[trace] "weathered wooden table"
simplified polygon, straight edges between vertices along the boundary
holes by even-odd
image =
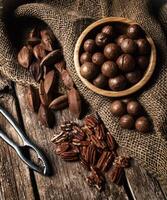
[[[126,177],[123,185],[119,187],[113,184],[109,184],[105,192],[100,193],[95,189],[91,189],[84,180],[87,172],[77,163],[67,163],[59,159],[54,152],[54,146],[50,141],[56,131],[56,127],[53,131],[40,126],[37,120],[36,115],[27,109],[26,98],[25,100],[26,91],[23,86],[13,84],[11,89],[7,90],[7,95],[2,94],[0,97],[0,104],[9,112],[10,112],[19,123],[22,128],[31,139],[35,143],[44,150],[52,164],[54,172],[53,177],[45,177],[27,168],[27,167],[18,157],[11,147],[10,147],[0,139],[0,200],[44,200],[88,200],[86,199],[93,200],[113,200],[118,199],[122,200],[126,199],[149,200],[163,200],[167,199],[167,191],[165,191],[158,181],[152,177],[134,161],[133,166],[125,171]],[[10,135],[19,145],[21,141],[16,135],[14,130],[1,115],[0,118],[0,127]],[[64,111],[57,113],[57,123],[61,122],[63,116],[68,113]]]

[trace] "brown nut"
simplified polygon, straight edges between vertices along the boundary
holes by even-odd
[[[121,117],[119,122],[121,127],[125,129],[132,129],[134,127],[134,123],[135,123],[134,119],[131,115],[125,114],[127,115],[124,115]]]
[[[88,80],[94,79],[97,75],[99,70],[99,66],[98,68],[94,63],[90,62],[86,62],[83,64],[82,65],[80,69],[81,76]]]
[[[63,60],[59,62],[55,62],[57,63],[53,66],[61,73],[65,68],[66,70],[66,64],[64,60]]]
[[[107,77],[112,78],[118,75],[119,70],[117,64],[116,66],[115,62],[111,61],[106,61],[106,63],[105,61],[101,67],[101,71],[103,75]]]
[[[41,102],[43,105],[48,106],[50,102],[50,97],[49,99],[48,93],[47,95],[44,87],[44,83],[42,79],[40,82],[39,89],[39,94]]]
[[[54,116],[51,110],[49,109],[45,106],[41,104],[38,112],[38,118],[43,125],[47,127],[52,128],[54,125],[54,120],[55,122]]]
[[[96,36],[95,41],[97,46],[102,47],[106,45],[108,41],[108,35],[106,33],[100,32],[102,33],[98,33]]]
[[[68,99],[67,95],[63,95],[61,96],[60,96],[56,98],[49,104],[49,108],[56,110],[60,110],[66,108],[68,104]]]
[[[34,88],[31,86],[29,86],[27,93],[27,99],[28,107],[29,107],[31,111],[36,112],[38,111],[40,105],[40,101],[38,91]]]
[[[33,47],[38,44],[41,43],[41,39],[36,37],[31,37],[33,38],[29,38],[27,41],[27,45],[29,45]]]
[[[69,89],[71,89],[75,86],[74,85],[73,81],[68,71],[67,70],[63,70],[61,73],[61,77],[65,86]]]
[[[121,54],[123,55],[119,56],[116,62],[121,71],[125,72],[129,72],[134,70],[135,66],[135,61],[133,57],[129,54]]]
[[[80,63],[83,64],[85,62],[91,62],[92,60],[92,58],[91,53],[87,52],[85,52],[81,54],[80,59]]]
[[[28,68],[31,62],[33,56],[32,51],[32,49],[25,46],[24,45],[20,51],[19,50],[18,56],[18,60],[19,64],[25,68]]]
[[[38,59],[37,61],[32,63],[29,68],[30,69],[30,73],[31,73],[35,80],[36,81],[38,82],[42,77],[43,75],[43,70],[40,66],[40,63]]]
[[[134,70],[136,71],[129,72],[125,74],[126,79],[132,84],[137,84],[135,83],[139,82],[142,77],[142,74],[140,70]]]
[[[113,78],[110,78],[108,82],[109,86],[111,90],[116,91],[124,90],[127,86],[128,83],[126,78],[122,75],[120,75]]]
[[[45,77],[44,83],[44,87],[46,94],[48,94],[54,89],[55,79],[55,70],[52,70],[48,72]]]
[[[74,87],[73,89],[69,90],[68,93],[68,97],[69,109],[72,114],[76,117],[79,118],[81,111],[81,101],[79,93]]]
[[[84,42],[83,47],[86,52],[90,52],[91,53],[95,51],[96,47],[95,41],[92,39],[88,39]]]
[[[56,49],[58,50],[55,50],[46,55],[42,60],[40,65],[42,66],[46,65],[44,66],[52,66],[57,62],[59,62],[62,58],[62,53],[60,49]]]
[[[141,105],[138,101],[133,100],[127,103],[127,111],[130,115],[134,115],[135,116],[141,114],[142,110],[142,106]]]
[[[115,116],[121,116],[125,114],[126,112],[126,104],[124,103],[120,100],[116,100],[112,102],[110,108],[111,109],[111,113]]]
[[[103,27],[101,32],[106,34],[111,37],[112,37],[116,34],[114,34],[114,30],[112,26],[108,25],[107,25]]]
[[[145,133],[150,131],[150,123],[148,119],[144,116],[143,116],[141,117],[140,117],[136,120],[135,125],[136,130],[142,133]]]
[[[40,36],[39,29],[36,27],[32,29],[28,35],[28,39],[30,39],[36,37],[40,38]]]
[[[100,74],[93,80],[93,84],[97,87],[100,88],[104,88],[103,89],[107,87],[108,81],[106,77],[102,74]]]
[[[118,45],[114,43],[111,43],[107,44],[104,48],[104,54],[106,58],[110,60],[113,60],[118,59],[116,58],[120,55],[121,51],[120,47]]]
[[[49,51],[53,51],[54,47],[54,42],[55,38],[53,33],[49,30],[47,29],[48,30],[44,30],[40,31],[40,33],[43,45],[45,49],[45,50]]]
[[[41,59],[45,57],[46,56],[46,52],[42,44],[40,43],[41,44],[36,44],[38,45],[34,46],[33,51],[34,56],[38,59],[40,60]]]
[[[128,36],[124,34],[125,35],[121,35],[117,38],[116,39],[115,41],[120,47],[121,45],[123,41],[123,40],[128,38]]]

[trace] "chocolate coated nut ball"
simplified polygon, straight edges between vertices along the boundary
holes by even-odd
[[[116,44],[114,43],[110,43],[106,45],[104,49],[104,53],[105,57],[111,60],[114,60],[120,55],[121,51],[120,47]]]
[[[142,74],[140,70],[135,70],[137,71],[133,71],[128,73],[127,72],[125,76],[127,79],[131,84],[135,84],[140,81],[141,77],[142,79]]]
[[[111,113],[115,116],[121,116],[125,114],[126,112],[126,104],[119,100],[116,100],[112,102],[110,107],[111,111]]]
[[[150,125],[149,121],[146,117],[142,116],[143,117],[140,117],[136,120],[135,125],[136,130],[140,132],[145,133],[149,131],[150,129]]]
[[[104,55],[100,52],[96,52],[98,53],[94,53],[92,57],[92,62],[97,65],[102,65],[104,63],[105,59]]]
[[[138,47],[138,53],[141,55],[146,55],[150,53],[150,46],[149,42],[145,39],[139,39],[135,41],[137,42],[136,43]]]
[[[149,58],[145,56],[139,56],[136,58],[136,62],[139,67],[143,70],[146,70],[149,64]]]
[[[109,81],[109,86],[111,90],[116,91],[124,90],[125,89],[127,85],[127,81],[125,77],[122,75],[120,75],[114,78],[110,78]]]
[[[85,52],[81,54],[80,59],[81,64],[85,63],[86,62],[91,62],[92,58],[90,53],[89,52]]]
[[[136,52],[137,46],[135,42],[131,39],[124,39],[121,44],[121,48],[124,53],[127,53],[132,54]]]
[[[121,45],[123,41],[123,40],[128,38],[128,36],[124,34],[125,35],[120,35],[116,40],[117,45],[121,46]]]
[[[104,89],[106,86],[107,88],[108,81],[106,77],[102,74],[99,74],[93,81],[93,83],[96,87]]]
[[[135,24],[134,25],[130,25],[127,29],[127,33],[128,37],[133,38],[131,39],[135,39],[141,36],[142,36],[143,32],[140,26]]]
[[[131,115],[125,114],[127,115],[123,115],[120,119],[119,122],[120,126],[124,129],[132,129],[134,127],[134,123],[135,123],[134,119]]]
[[[90,80],[96,77],[97,73],[98,73],[98,69],[96,65],[93,63],[89,62],[85,62],[84,65],[83,63],[80,69],[81,77],[82,75],[85,79]]]
[[[90,53],[94,51],[95,51],[96,47],[95,41],[92,39],[87,39],[84,43],[83,47],[86,52],[90,52]]]
[[[114,31],[112,26],[108,25],[106,27],[105,25],[102,29],[102,33],[104,33],[110,36],[113,36],[114,35]]]
[[[107,77],[111,78],[115,77],[118,73],[118,66],[112,61],[107,61],[105,62],[104,62],[101,68],[102,74],[106,76]]]
[[[127,112],[130,114],[135,116],[140,114],[142,110],[142,108],[139,102],[134,100],[132,101],[130,101],[127,105]]]
[[[108,35],[104,33],[100,32],[102,33],[98,33],[96,36],[95,41],[97,46],[101,47],[105,46],[108,40]]]
[[[135,61],[133,57],[129,54],[121,54],[123,55],[119,56],[116,62],[117,64],[121,71],[122,70],[124,72],[129,72],[134,70],[135,66]]]

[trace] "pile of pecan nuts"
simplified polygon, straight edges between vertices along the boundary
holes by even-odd
[[[47,28],[43,29],[36,27],[29,34],[25,44],[20,50],[18,54],[18,61],[21,66],[28,69],[31,73],[34,78],[39,84],[39,91],[31,86],[28,88],[27,97],[28,104],[31,110],[38,113],[38,118],[41,122],[41,123],[47,127],[53,127],[55,119],[52,110],[60,110],[68,106],[69,106],[69,109],[74,116],[78,118],[80,114],[81,110],[81,103],[80,96],[74,85],[73,81],[68,72],[66,68],[66,64],[63,58],[63,55],[61,49],[56,48],[56,40],[54,35],[51,30]],[[57,80],[59,76],[66,88],[66,94],[59,94],[57,91]]]
[[[117,184],[120,184],[122,175],[125,170],[122,169],[129,166],[129,158],[118,156],[116,151],[117,145],[114,139],[110,133],[108,133],[102,122],[98,116],[89,115],[84,118],[82,127],[77,123],[68,121],[64,122],[60,127],[60,132],[53,137],[52,141],[56,146],[56,154],[60,156],[63,160],[68,161],[78,161],[89,171],[89,175],[87,177],[87,181],[90,186],[95,186],[99,191],[103,190],[106,182],[105,175],[107,175],[111,181]]]

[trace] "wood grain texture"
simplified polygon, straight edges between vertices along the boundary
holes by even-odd
[[[90,200],[97,199],[119,199],[121,200],[128,199],[126,192],[123,187],[119,187],[113,184],[109,184],[109,185],[105,192],[100,193],[95,190],[88,187],[85,179],[87,172],[77,163],[69,163],[63,161],[55,155],[54,150],[54,145],[50,141],[53,136],[56,132],[56,126],[53,131],[46,128],[40,126],[35,114],[29,111],[27,107],[25,96],[26,92],[25,88],[17,85],[17,92],[19,100],[25,126],[30,138],[34,141],[46,152],[48,157],[52,164],[54,171],[54,176],[50,177],[44,177],[36,173],[35,176],[39,192],[40,198],[45,200],[56,199],[64,199],[62,200],[71,199],[83,199],[81,200],[90,199]],[[148,175],[145,170],[141,168],[135,163],[134,166],[127,170],[126,173],[127,180],[131,189],[134,199],[145,200],[160,200],[160,199],[164,200],[165,198],[161,189],[158,182],[153,178]],[[68,118],[69,112],[65,111],[62,113],[57,113],[57,123],[60,124],[64,119]]]
[[[3,200],[25,200],[29,199],[34,200],[33,188],[32,188],[30,175],[29,170],[26,165],[22,162],[13,149],[6,144],[5,142],[0,139],[0,199]],[[11,97],[7,96],[3,98],[0,98],[0,103],[4,108],[5,106],[6,110],[12,114],[17,121],[18,119],[16,109],[15,100],[10,96]],[[14,141],[16,141],[21,144],[21,141],[16,134],[16,133],[9,123],[6,121],[2,115],[0,115],[0,125],[1,129],[5,131]]]
[[[138,166],[137,162],[133,162],[132,164],[133,166],[126,170],[126,177],[131,191],[134,198],[134,199],[141,200],[164,200],[166,199],[158,181],[154,178],[149,175],[146,171],[146,170]]]
[[[50,141],[53,136],[56,132],[56,126],[53,131],[41,126],[37,120],[36,114],[30,112],[27,106],[25,98],[26,89],[21,86],[17,86],[17,93],[19,101],[25,127],[30,138],[36,143],[44,150],[52,164],[54,173],[53,177],[44,177],[36,173],[35,174],[37,184],[39,192],[39,195],[42,200],[61,200],[61,199],[65,200],[69,199],[74,200],[88,200],[86,199],[92,200],[96,199],[101,200],[110,199],[114,200],[116,199],[121,200],[128,199],[127,195],[123,187],[119,187],[113,184],[109,185],[105,192],[100,193],[96,189],[92,189],[86,184],[85,179],[87,172],[82,167],[79,163],[73,163],[65,162],[60,159],[55,155],[54,150],[54,145]],[[57,123],[61,123],[62,119],[67,118],[69,114],[67,110],[62,113],[57,113],[56,118],[57,116]]]
[[[127,89],[120,91],[112,91],[101,89],[95,86],[90,82],[81,76],[80,71],[80,61],[79,61],[81,50],[81,46],[82,46],[85,39],[90,32],[98,27],[102,25],[106,25],[109,23],[117,22],[125,24],[137,24],[135,21],[128,19],[120,17],[106,17],[95,22],[88,26],[81,34],[76,43],[74,53],[74,62],[76,71],[79,77],[83,83],[85,85],[91,90],[101,95],[111,97],[120,97],[129,95],[134,93],[139,90],[148,82],[152,75],[154,71],[156,63],[156,50],[154,42],[150,36],[147,33],[146,38],[149,43],[151,47],[150,61],[147,69],[144,74],[144,75],[140,81],[131,87]]]

